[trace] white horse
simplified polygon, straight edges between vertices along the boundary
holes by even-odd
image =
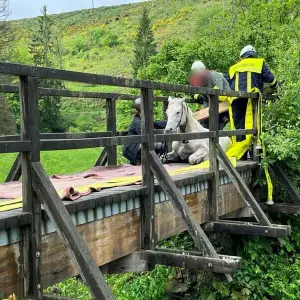
[[[167,124],[165,128],[165,133],[184,133],[201,132],[205,132],[210,131],[205,128],[194,118],[191,110],[190,110],[185,102],[185,98],[175,98],[169,97],[168,102],[168,108],[166,112],[168,117]],[[185,141],[174,141],[172,144],[172,151],[167,154],[167,161],[187,161],[191,164],[198,164],[209,158],[208,157],[209,153],[209,138],[205,139],[201,139]],[[231,147],[232,143],[229,137],[220,137],[219,142],[222,148],[225,152]]]

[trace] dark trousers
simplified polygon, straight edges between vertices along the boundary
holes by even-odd
[[[232,106],[233,117],[234,121],[235,129],[245,129],[245,119],[248,101],[248,98],[240,98],[233,101]],[[245,140],[245,135],[241,136],[237,136],[236,138],[238,142]]]

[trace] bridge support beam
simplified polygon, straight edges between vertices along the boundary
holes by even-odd
[[[197,248],[202,254],[218,259],[219,257],[215,249],[199,224],[198,224],[175,184],[169,175],[154,151],[150,151],[149,156],[150,166],[152,171],[155,175],[161,186],[163,190],[171,202],[177,214],[183,221],[186,225],[187,229],[194,241]],[[231,282],[232,278],[230,274],[225,274],[227,280]]]
[[[221,256],[217,258],[211,257],[203,257],[199,252],[196,256],[194,251],[193,255],[184,251],[178,252],[180,251],[175,252],[171,249],[163,249],[161,248],[155,251],[148,250],[140,252],[141,258],[147,261],[148,264],[155,265],[157,264],[169,266],[184,268],[196,270],[201,270],[211,272],[227,274],[232,273],[241,268],[241,257],[225,256]]]
[[[216,145],[217,149],[218,159],[221,165],[227,174],[231,179],[234,185],[241,196],[247,205],[247,206],[251,206],[251,207],[254,212],[257,219],[261,225],[266,226],[270,226],[272,225],[268,218],[261,208],[249,189],[241,177],[232,164],[219,144]]]
[[[212,232],[218,232],[235,234],[252,235],[270,237],[285,238],[291,234],[291,227],[289,226],[272,224],[271,226],[262,226],[256,223],[246,222],[233,222],[222,221],[218,222],[211,222],[207,223],[203,226],[205,231]]]

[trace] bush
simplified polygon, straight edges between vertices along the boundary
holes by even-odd
[[[114,47],[118,46],[120,43],[118,36],[116,34],[108,33],[103,37],[102,41],[102,45],[105,46],[107,46],[111,48]]]
[[[85,38],[81,36],[77,36],[79,37],[75,37],[71,44],[71,54],[74,55],[75,55],[81,52],[85,52],[85,51],[89,50],[89,46]]]

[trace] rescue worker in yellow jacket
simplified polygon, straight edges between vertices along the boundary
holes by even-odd
[[[262,92],[263,91],[264,83],[269,83],[271,87],[275,89],[277,86],[277,81],[265,62],[263,58],[257,58],[257,54],[255,48],[251,45],[247,45],[241,50],[240,55],[241,60],[236,64],[229,68],[229,72],[231,88],[232,90],[250,92],[254,88],[256,88]],[[245,129],[245,118],[248,100],[248,98],[239,98],[234,100],[232,104],[232,108],[234,123],[236,129]],[[237,136],[237,141],[241,141],[245,139],[245,136]]]

